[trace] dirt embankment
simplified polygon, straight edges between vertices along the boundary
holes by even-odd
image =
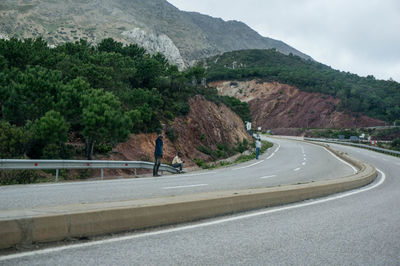
[[[257,127],[262,127],[263,130],[269,129],[296,128],[349,128],[373,126],[384,125],[383,121],[377,120],[358,113],[342,112],[336,110],[340,100],[330,96],[317,93],[310,93],[301,91],[296,87],[275,82],[261,82],[254,80],[250,81],[220,81],[209,84],[211,86],[216,87],[221,95],[227,95],[235,97],[249,104],[253,118],[253,125]]]
[[[239,116],[223,104],[219,106],[206,100],[202,96],[197,96],[189,100],[191,111],[187,116],[176,118],[173,122],[166,126],[166,129],[172,129],[177,138],[173,143],[166,135],[164,130],[163,163],[170,163],[178,151],[182,152],[185,162],[184,167],[191,167],[196,166],[192,159],[199,158],[209,162],[211,158],[197,150],[197,146],[205,146],[215,150],[218,143],[231,146],[236,146],[237,140],[242,141],[246,139],[250,142],[252,141],[251,137],[245,130],[244,124]],[[156,133],[150,134],[132,134],[127,142],[121,143],[115,148],[113,153],[109,159],[116,160],[127,160],[154,161],[154,152]],[[129,171],[117,170],[108,170],[105,174],[112,175],[132,174]],[[138,174],[150,172],[143,170],[138,170]]]

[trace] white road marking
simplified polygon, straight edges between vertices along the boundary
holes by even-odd
[[[278,152],[279,148],[280,150],[280,145],[278,143],[278,146],[276,150],[275,149],[274,153]]]
[[[193,185],[186,185],[182,186],[166,187],[162,187],[162,189],[170,189],[185,188],[197,187],[204,186],[208,186],[208,184],[197,184]]]
[[[78,249],[95,246],[99,245],[131,240],[141,238],[154,236],[188,230],[215,225],[265,215],[310,206],[319,204],[347,197],[371,190],[381,185],[385,181],[386,175],[381,170],[377,169],[377,171],[381,173],[381,179],[374,185],[355,190],[324,198],[306,202],[299,203],[284,207],[280,207],[263,210],[258,212],[220,219],[212,221],[192,225],[188,225],[169,229],[162,229],[158,231],[148,232],[102,240],[100,240],[84,243],[70,245],[46,249],[15,254],[0,257],[0,261],[4,261],[38,255],[43,255],[56,252],[60,252],[64,250]]]
[[[264,179],[265,179],[273,177],[276,177],[276,175],[271,175],[269,176],[265,176],[259,178]]]
[[[298,171],[302,168],[299,167],[299,168],[294,169],[294,171]]]
[[[271,158],[275,155],[275,152],[273,153],[268,157],[265,159],[267,160]]]
[[[183,174],[182,176],[186,177],[193,176],[198,176],[203,175],[214,174],[218,172],[205,172],[207,173],[203,173],[189,174]]]
[[[306,165],[306,162],[303,162],[302,165]]]
[[[259,162],[253,163],[253,164],[242,167],[231,169],[234,170],[238,170],[251,167],[258,164],[263,162],[265,160],[260,160]]]
[[[327,149],[325,147],[324,149],[328,152],[333,156],[343,163],[349,166],[353,169],[354,173],[357,173],[357,170],[354,166],[347,162],[343,160]]]

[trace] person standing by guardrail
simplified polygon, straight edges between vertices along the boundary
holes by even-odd
[[[154,154],[155,158],[155,161],[153,169],[153,176],[160,176],[158,173],[159,168],[161,163],[161,161],[163,154],[163,135],[161,134],[160,133],[155,141],[155,150]]]
[[[262,145],[261,140],[259,137],[256,141],[255,146],[256,144],[256,159],[258,159]]]

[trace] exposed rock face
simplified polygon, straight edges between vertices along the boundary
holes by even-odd
[[[66,0],[62,1],[48,0],[1,0],[0,5],[0,34],[21,38],[34,38],[41,37],[48,41],[51,46],[82,39],[86,40],[90,43],[97,43],[103,39],[110,37],[125,44],[135,42],[141,44],[151,52],[161,52],[172,62],[182,68],[182,64],[189,65],[197,60],[228,51],[253,48],[264,49],[275,48],[279,51],[286,54],[292,53],[305,58],[311,58],[282,42],[262,36],[243,23],[236,21],[226,21],[197,13],[181,11],[164,0]]]
[[[340,101],[334,97],[317,93],[309,93],[301,91],[296,87],[275,82],[260,82],[253,80],[251,81],[222,81],[210,83],[210,86],[216,87],[221,95],[227,95],[235,97],[249,104],[253,118],[253,125],[264,129],[293,128],[349,128],[384,125],[384,122],[379,120],[368,117],[361,114],[338,111],[337,106]]]
[[[8,35],[4,34],[1,34],[0,32],[0,39],[2,39],[9,40],[9,39]]]
[[[179,50],[174,43],[167,35],[163,34],[159,34],[159,35],[154,32],[148,31],[147,33],[144,29],[135,28],[134,29],[127,31],[122,32],[122,35],[132,40],[133,43],[136,43],[141,46],[146,48],[150,53],[154,53],[159,52],[165,55],[167,59],[171,62],[173,62],[181,69],[185,68],[185,64]]]
[[[183,153],[185,161],[184,167],[194,166],[193,158],[199,158],[209,162],[210,157],[196,149],[199,146],[203,145],[215,150],[218,143],[221,143],[225,145],[236,146],[237,140],[242,141],[246,138],[250,144],[253,138],[246,132],[243,122],[235,113],[223,104],[219,106],[206,100],[202,96],[197,96],[189,100],[191,111],[187,116],[176,118],[174,122],[167,127],[173,128],[178,138],[174,143],[164,135],[163,163],[170,163],[179,150]],[[136,135],[132,134],[127,142],[119,144],[115,150],[117,154],[112,155],[112,159],[119,160],[129,160],[154,161],[154,155],[155,141],[157,134],[153,133],[151,134],[140,134]]]

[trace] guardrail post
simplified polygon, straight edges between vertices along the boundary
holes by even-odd
[[[104,172],[102,167],[101,169],[101,180],[105,179],[104,178]]]
[[[58,182],[59,173],[59,169],[56,169],[56,173],[55,182]]]
[[[134,173],[135,179],[137,176],[137,170],[138,169],[134,168]]]

